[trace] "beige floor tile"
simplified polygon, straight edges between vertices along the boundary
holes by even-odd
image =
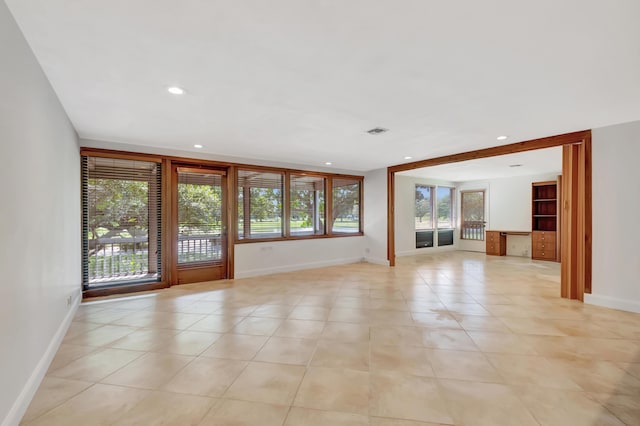
[[[297,407],[292,407],[286,419],[285,426],[346,426],[369,426],[369,420],[368,416],[349,413],[343,413],[337,412],[316,410]]]
[[[212,407],[216,403],[216,399],[199,396],[179,394],[156,391],[141,401],[118,420],[112,424],[115,426],[136,425],[159,425],[157,424],[178,426],[189,425],[197,425]]]
[[[335,307],[331,309],[328,320],[333,321],[351,323],[369,324],[370,318],[370,311],[367,309],[341,308]]]
[[[330,309],[325,307],[311,306],[298,306],[293,309],[290,313],[288,317],[290,319],[306,320],[325,321],[327,320],[329,315]]]
[[[528,355],[533,354],[537,354],[536,349],[537,346],[530,340],[523,336],[511,333],[504,333],[481,331],[468,331],[467,333],[481,351],[485,352],[519,354]]]
[[[411,313],[407,311],[387,310],[378,309],[380,310],[370,310],[370,323],[378,325],[380,324],[387,325],[399,325],[410,326],[414,325],[414,322]]]
[[[428,353],[430,362],[436,377],[444,379],[453,379],[483,382],[501,383],[504,381],[496,370],[486,358],[484,354],[477,352],[468,352],[444,350],[434,350],[430,349]]]
[[[83,334],[95,329],[103,326],[103,323],[92,322],[82,321],[78,319],[78,314],[75,318],[71,323],[64,337],[64,341],[68,341]]]
[[[452,423],[452,419],[440,394],[435,379],[392,373],[375,372],[371,374],[371,384],[370,415],[378,417],[385,417],[426,422],[445,423]]]
[[[315,353],[310,363],[311,366],[316,367],[342,368],[356,370],[369,371],[369,343],[365,343],[349,342],[349,343],[327,340],[319,340]]]
[[[158,329],[140,329],[109,344],[108,347],[119,349],[123,349],[141,351],[150,351],[169,344],[179,331],[178,330]]]
[[[614,363],[606,361],[592,361],[557,359],[549,359],[549,362],[557,368],[561,370],[585,391],[591,392],[615,394],[640,395],[640,379],[632,375]]]
[[[219,358],[243,360],[251,360],[263,346],[268,339],[266,336],[256,336],[229,333],[222,336],[206,350],[200,356]]]
[[[30,424],[34,426],[60,426],[81,425],[85,426],[102,425],[108,425],[126,413],[149,394],[149,391],[124,387],[96,384],[40,417]]]
[[[626,371],[631,375],[639,379],[640,379],[640,362],[636,363],[617,363],[617,365],[621,368]]]
[[[314,339],[319,339],[324,328],[325,321],[298,320],[292,319],[288,319],[283,322],[275,332],[275,336],[284,337]]]
[[[48,369],[47,374],[65,366],[71,362],[93,352],[100,350],[99,348],[91,346],[81,346],[62,343]]]
[[[511,333],[511,330],[498,318],[488,316],[468,315],[464,315],[454,314],[454,316],[463,329],[470,331],[487,331],[507,333]]]
[[[251,362],[229,388],[223,396],[228,399],[238,399],[247,401],[260,402],[279,405],[290,405],[295,395],[306,368],[299,366],[252,362]]]
[[[488,359],[502,377],[506,383],[516,385],[533,385],[558,389],[565,389],[577,391],[582,391],[581,387],[575,383],[567,372],[556,363],[549,362],[543,357],[532,355],[492,354],[487,354]]]
[[[555,390],[529,386],[527,387],[518,387],[517,392],[521,400],[542,426],[591,425],[608,425],[623,426],[622,422],[601,404],[584,392],[572,392],[564,390]]]
[[[321,338],[325,340],[335,340],[345,342],[368,342],[370,339],[370,326],[363,324],[346,323],[336,322],[326,322],[322,333]]]
[[[69,344],[85,346],[104,346],[129,334],[135,331],[136,329],[131,327],[111,325],[105,325],[85,332],[69,340],[65,339],[64,342]]]
[[[502,320],[512,332],[519,334],[544,335],[555,336],[566,336],[566,334],[551,321],[535,318],[510,318],[507,320]]]
[[[288,406],[267,404],[258,402],[253,402],[234,400],[222,400],[219,405],[213,408],[199,424],[201,426],[252,426],[256,425],[265,426],[281,426],[286,418],[289,408]]]
[[[253,317],[272,318],[277,318],[284,319],[288,317],[291,312],[294,308],[289,305],[284,305],[271,304],[259,306],[249,315]]]
[[[100,381],[103,383],[147,389],[156,389],[165,384],[177,374],[184,367],[193,360],[193,357],[172,354],[156,353],[147,353],[130,364]]]
[[[627,425],[633,425],[640,424],[640,397],[637,395],[599,394],[590,394],[591,398],[595,399],[603,405],[620,420]]]
[[[282,319],[274,319],[255,317],[247,317],[234,326],[231,332],[238,334],[270,336],[275,332],[282,323]]]
[[[443,312],[433,313],[424,313],[412,312],[411,314],[414,321],[414,325],[434,329],[460,329],[462,328],[452,314]]]
[[[89,354],[73,361],[59,369],[52,371],[49,375],[54,377],[78,380],[82,380],[90,382],[97,382],[130,363],[145,354],[142,352],[106,348]]]
[[[324,368],[308,368],[298,391],[293,405],[299,407],[331,411],[347,412],[363,415],[368,415],[369,393],[369,373],[364,371]]]
[[[384,346],[372,345],[371,350],[371,361],[370,372],[383,371],[395,372],[419,376],[431,377],[435,376],[429,360],[428,350],[420,347],[405,346],[400,348],[397,346]]]
[[[222,336],[222,334],[196,331],[191,331],[188,330],[180,332],[174,336],[168,344],[155,348],[155,352],[169,353],[195,356],[199,355],[212,345],[217,340]]]
[[[479,349],[465,331],[461,330],[433,330],[425,329],[422,334],[423,345],[428,348],[464,351],[478,351]]]
[[[265,344],[255,357],[254,361],[273,363],[301,365],[306,366],[311,358],[315,350],[317,344],[317,340],[306,339],[284,338],[272,336]]]
[[[455,421],[455,424],[466,425],[498,426],[502,425],[507,426],[515,425],[522,426],[536,426],[537,422],[529,411],[519,400],[515,392],[509,386],[498,384],[480,383],[464,381],[440,380],[440,390]]]
[[[195,359],[179,372],[166,384],[160,389],[164,391],[215,397],[221,397],[228,388],[246,367],[248,362],[244,361],[200,357]]]
[[[407,420],[395,419],[376,417],[370,417],[370,425],[373,426],[440,426],[443,424],[420,422]]]
[[[189,327],[188,330],[221,333],[229,332],[234,326],[244,319],[244,317],[240,316],[220,315],[214,314],[212,315],[208,315],[204,318],[198,321]]]
[[[86,389],[93,384],[89,382],[63,379],[52,377],[45,377],[41,383],[26,412],[23,418],[23,422],[28,422],[44,414],[48,411],[56,407]]]
[[[513,400],[513,392],[528,391],[520,400],[541,424],[619,424],[616,419],[635,425],[640,384],[640,315],[583,304],[558,297],[560,265],[554,262],[535,262],[515,257],[498,258],[478,253],[449,252],[398,258],[396,268],[360,263],[236,280],[197,283],[122,298],[112,297],[80,306],[28,414],[39,424],[111,424],[153,391],[177,393],[188,400],[210,401],[220,398],[202,419],[201,424],[283,424],[290,409],[289,423],[360,424],[368,415],[371,426],[419,426],[447,423],[528,423],[521,406]],[[173,413],[161,414],[165,404],[138,405],[135,417],[153,425],[155,414],[169,421]],[[111,374],[100,381],[121,383],[124,387],[99,385],[76,391],[75,382],[57,375],[97,380],[103,374]],[[365,368],[368,361],[368,371],[329,367],[316,367],[311,364]],[[201,354],[198,358],[159,351]],[[127,363],[129,352],[140,357]],[[433,420],[438,413],[450,417]],[[383,415],[372,410],[391,410]],[[59,385],[61,391],[46,391]]]

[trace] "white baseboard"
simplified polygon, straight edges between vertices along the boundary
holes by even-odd
[[[235,271],[234,278],[237,279],[246,278],[265,275],[309,269],[347,264],[362,262],[364,261],[364,257],[359,257],[355,258],[348,258],[326,261],[314,262],[281,266],[268,268],[245,270],[247,271]]]
[[[615,309],[637,313],[640,313],[640,301],[635,301],[594,294],[584,294],[584,302],[588,304],[610,308]]]
[[[365,256],[364,261],[368,263],[380,265],[385,266],[389,266],[389,260],[385,259],[368,257],[366,257]]]
[[[19,424],[44,377],[75,315],[81,300],[82,292],[78,291],[75,296],[70,308],[65,317],[52,338],[47,348],[37,364],[18,397],[13,404],[7,415],[0,425],[5,426],[14,426]]]

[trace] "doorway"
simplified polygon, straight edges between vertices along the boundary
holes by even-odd
[[[172,204],[171,245],[173,254],[171,264],[171,285],[215,280],[227,278],[227,202],[227,170],[172,164],[171,191]]]

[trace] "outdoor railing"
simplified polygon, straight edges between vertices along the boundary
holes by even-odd
[[[149,272],[149,246],[148,237],[145,235],[127,238],[122,237],[112,238],[101,238],[89,240],[92,250],[89,255],[88,273],[89,283],[94,283],[126,279],[147,278],[155,276],[155,272]],[[180,235],[178,239],[178,263],[217,261],[222,259],[222,245],[221,234],[188,235]],[[151,263],[156,263],[154,258]]]
[[[222,236],[217,232],[216,234],[186,235],[180,235],[178,239],[178,263],[202,262],[222,260]]]
[[[148,237],[144,235],[133,237],[101,238],[89,240],[89,245],[94,248],[89,255],[89,262],[88,266],[89,282],[94,282],[114,280],[126,278],[144,277],[149,275]]]
[[[477,240],[484,241],[485,222],[483,221],[463,221],[461,228],[461,239],[472,240]]]

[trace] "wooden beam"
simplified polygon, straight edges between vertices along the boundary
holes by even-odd
[[[520,142],[499,146],[455,154],[429,159],[421,160],[389,167],[388,170],[392,172],[397,172],[438,165],[491,157],[553,147],[576,143],[580,143],[588,137],[590,137],[590,130],[576,132]]]

